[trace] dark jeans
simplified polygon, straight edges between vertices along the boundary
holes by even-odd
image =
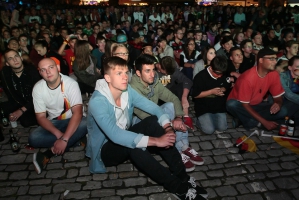
[[[180,155],[178,151],[175,147],[165,148],[153,147],[147,147],[146,151],[139,148],[131,149],[114,143],[109,141],[102,146],[101,156],[103,161],[106,167],[115,166],[122,163],[128,159],[141,171],[147,175],[153,180],[158,183],[162,185],[170,192],[175,193],[179,188],[183,184],[181,183],[189,180],[189,176],[185,173],[185,168]],[[161,137],[164,133],[164,129],[156,122],[158,121],[156,116],[151,116],[147,118],[136,124],[129,129],[130,131],[138,133],[142,133],[145,135],[153,137]],[[160,155],[163,159],[168,165],[169,169],[163,166],[154,158],[150,152],[152,151]]]
[[[290,116],[288,117],[293,118],[296,123],[298,123],[299,121],[299,105],[294,103],[290,101],[285,98],[284,97],[284,102],[283,104],[286,108],[288,113],[287,116]],[[299,124],[295,125],[298,126],[298,125]]]
[[[34,109],[30,109],[32,110],[28,110],[23,114],[22,114],[18,120],[19,120],[21,125],[24,127],[28,127],[33,125],[37,125],[37,121],[35,115]],[[20,106],[20,105],[13,102],[2,102],[0,105],[0,107],[3,109],[4,115],[9,121],[9,114],[17,110],[23,106]],[[2,115],[0,112],[0,114],[2,120]]]
[[[40,126],[39,127],[34,130],[34,131],[30,133],[28,140],[28,141],[30,145],[36,148],[50,148],[53,146],[57,139],[55,135],[54,135]],[[76,144],[79,140],[85,136],[87,132],[86,117],[82,117],[81,121],[77,129],[73,134],[69,140],[67,144],[66,151],[71,147]],[[70,119],[66,119],[64,120],[51,120],[52,124],[63,133],[65,132],[69,123]]]
[[[232,117],[238,118],[242,123],[244,128],[246,129],[250,129],[256,127],[259,122],[250,114],[248,112],[243,106],[242,103],[236,100],[231,99],[227,101],[226,106],[228,112],[234,116]],[[270,114],[270,109],[273,103],[265,102],[264,101],[257,105],[251,106],[254,110],[266,120],[275,121],[284,119],[285,116],[287,116],[287,109],[283,103],[283,105],[278,113],[274,114]]]

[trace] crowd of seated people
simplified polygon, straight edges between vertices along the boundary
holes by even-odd
[[[104,65],[113,58],[118,57],[124,60],[128,67],[128,78],[129,84],[132,78],[139,83],[139,79],[149,91],[145,96],[149,99],[155,95],[155,88],[150,85],[159,82],[159,87],[165,87],[167,92],[158,96],[165,100],[174,99],[175,114],[172,120],[182,121],[188,128],[193,129],[193,122],[189,115],[189,97],[193,98],[196,116],[195,124],[205,135],[225,131],[228,127],[226,117],[231,114],[233,121],[233,128],[241,125],[248,130],[254,127],[262,127],[268,130],[277,129],[280,122],[286,116],[299,119],[299,78],[298,52],[299,44],[299,8],[279,5],[269,7],[201,6],[144,6],[72,7],[64,8],[49,6],[27,7],[17,6],[10,10],[3,6],[1,10],[0,57],[1,83],[13,105],[9,110],[6,102],[0,104],[2,115],[10,118],[11,112],[18,117],[11,120],[20,120],[25,127],[41,122],[35,121],[31,93],[35,83],[41,78],[47,78],[45,74],[38,75],[40,68],[39,63],[52,63],[45,58],[52,59],[65,80],[77,82],[81,93],[93,93],[99,80],[106,80],[107,69]],[[196,151],[186,146],[190,144],[187,140],[183,149],[179,149],[187,171],[194,171],[194,158],[201,160]],[[154,62],[143,54],[155,57],[154,68],[149,81],[146,77],[147,71],[142,71],[144,63],[136,59],[147,60],[149,66]],[[26,123],[21,116],[31,112],[30,123]],[[18,80],[28,82],[24,88],[19,84],[9,82]],[[160,105],[165,104],[157,98],[154,102]],[[24,64],[18,68],[15,63],[20,61]],[[27,90],[19,94],[18,88]],[[135,60],[139,66],[136,70]],[[175,96],[167,96],[168,92]],[[146,84],[141,78],[147,79]],[[184,152],[187,148],[191,152]],[[12,80],[6,77],[13,76]]]

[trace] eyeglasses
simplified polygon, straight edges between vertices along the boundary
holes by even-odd
[[[117,56],[128,56],[130,54],[128,53],[115,53],[112,55]]]
[[[189,43],[188,45],[192,45],[192,46],[196,44],[192,43]]]
[[[224,73],[219,71],[214,71],[212,68],[213,73],[215,73],[217,75],[222,75]]]
[[[276,57],[264,57],[262,58],[267,59],[271,61],[277,61],[278,58]]]

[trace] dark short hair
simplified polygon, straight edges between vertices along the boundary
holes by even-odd
[[[217,56],[212,59],[214,60],[212,60],[210,65],[213,71],[219,71],[223,73],[227,70],[227,58],[223,56]]]
[[[243,49],[246,43],[250,43],[249,42],[253,45],[253,44],[252,40],[248,39],[243,40],[240,44],[240,48]]]
[[[33,45],[36,46],[40,46],[47,49],[48,51],[48,44],[46,40],[39,40]]]
[[[16,53],[18,55],[20,54],[16,51],[12,49],[8,49],[6,50],[5,50],[3,54],[5,59],[5,61],[7,61],[6,56],[6,54],[12,51]],[[20,57],[21,57],[21,56],[20,55]]]
[[[298,60],[299,58],[299,56],[293,56],[288,62],[288,66],[292,66],[294,64],[295,60]]]
[[[148,65],[155,64],[157,61],[154,56],[153,56],[146,54],[141,54],[135,61],[135,69],[141,72],[142,70],[143,65],[147,64]]]
[[[264,48],[260,50],[259,51],[257,55],[257,63],[258,63],[260,58],[262,58],[267,55],[276,55],[277,53],[271,49],[269,48]]]
[[[168,75],[172,75],[175,71],[177,67],[177,65],[175,59],[169,56],[166,56],[162,58],[160,64],[162,69],[166,71]]]
[[[110,71],[111,70],[115,69],[117,67],[115,66],[123,67],[127,67],[127,61],[121,58],[116,56],[111,56],[113,57],[110,57],[104,60],[103,66],[104,72],[104,74],[108,74]]]
[[[234,42],[233,41],[233,38],[230,36],[224,36],[220,42],[221,46],[222,45],[230,41]]]
[[[235,51],[240,50],[242,53],[242,50],[238,47],[232,47],[229,52],[230,56],[232,56],[232,53]]]

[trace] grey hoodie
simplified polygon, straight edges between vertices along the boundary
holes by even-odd
[[[128,101],[128,93],[127,91],[123,91],[123,92],[121,95],[121,107],[117,106],[109,88],[108,84],[105,79],[101,79],[96,82],[96,85],[95,90],[99,91],[99,92],[107,98],[110,103],[110,104],[114,106],[114,110],[117,123],[117,126],[122,129],[128,129],[131,125],[130,116],[129,118],[128,111],[129,106]]]

